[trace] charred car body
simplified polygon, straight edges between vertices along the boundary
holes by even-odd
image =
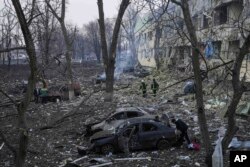
[[[122,123],[114,130],[107,130],[98,132],[91,136],[90,141],[91,144],[90,151],[99,152],[106,154],[110,152],[112,153],[116,152],[123,151],[126,146],[130,150],[153,149],[153,148],[162,149],[166,149],[176,143],[177,139],[176,129],[168,126],[161,122],[147,118],[133,118]]]
[[[155,119],[155,116],[149,114],[140,108],[138,107],[129,107],[125,108],[121,108],[117,109],[115,113],[114,113],[106,119],[100,122],[92,124],[86,125],[86,132],[85,137],[90,136],[95,133],[104,130],[113,130],[117,127],[125,120],[126,120],[137,117],[140,118],[144,118]]]

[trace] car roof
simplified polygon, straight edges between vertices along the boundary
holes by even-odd
[[[123,108],[118,108],[117,107],[116,112],[124,111],[128,111],[133,110],[137,111],[140,110],[136,107],[121,107]]]
[[[142,109],[138,107],[125,107],[123,108],[117,108],[115,112],[114,111],[114,115],[116,113],[128,111],[135,111],[144,113],[148,113]]]
[[[143,123],[152,122],[156,122],[153,118],[143,117],[137,117],[133,118],[126,120],[123,121],[123,124],[131,125],[132,124]]]

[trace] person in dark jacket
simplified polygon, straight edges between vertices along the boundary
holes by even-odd
[[[156,94],[156,93],[159,89],[159,84],[155,81],[157,80],[153,79],[153,83],[151,84],[151,88],[153,92],[153,95],[155,98]]]
[[[142,90],[143,95],[144,99],[147,95],[147,85],[144,81],[144,80],[141,81],[140,90]]]
[[[35,103],[38,103],[39,102],[40,88],[39,89],[37,85],[33,92]]]
[[[173,122],[176,126],[176,129],[180,131],[181,131],[181,136],[180,134],[179,142],[183,142],[184,141],[184,137],[185,138],[188,144],[188,147],[190,147],[191,142],[187,133],[188,127],[189,126],[180,119],[177,119],[177,121],[174,117],[172,120],[172,124]]]

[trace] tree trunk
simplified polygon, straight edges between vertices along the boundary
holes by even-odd
[[[64,21],[61,21],[60,23],[64,38],[67,50],[66,51],[65,58],[66,56],[66,61],[67,73],[68,81],[71,83],[73,83],[73,76],[71,64],[72,52],[72,45],[69,38],[66,27]]]
[[[29,77],[28,82],[27,91],[22,101],[17,107],[18,113],[19,139],[19,145],[17,153],[15,162],[17,167],[23,167],[25,163],[26,153],[27,155],[28,139],[28,130],[26,126],[26,124],[25,113],[29,105],[33,91],[36,80],[37,72],[36,56],[35,47],[31,33],[29,29],[27,21],[24,14],[19,0],[12,0],[12,3],[15,9],[16,13],[23,35],[26,46],[26,51],[29,57],[30,76]]]
[[[156,63],[156,68],[159,69],[160,69],[160,64],[161,66],[160,62],[159,53],[160,39],[160,34],[161,36],[160,32],[161,30],[158,22],[155,28],[156,32],[155,33],[154,50],[154,55]]]
[[[212,166],[212,147],[208,131],[206,119],[204,106],[203,102],[202,81],[200,73],[200,66],[199,57],[198,42],[195,30],[194,25],[193,25],[188,2],[185,0],[181,0],[181,2],[175,1],[177,0],[172,0],[172,2],[176,3],[176,4],[181,6],[183,13],[184,19],[188,32],[190,40],[190,42],[192,46],[192,62],[196,87],[196,100],[198,116],[198,120],[202,139],[203,142],[202,142],[205,147],[206,153],[206,162],[209,167]]]
[[[129,43],[131,49],[131,53],[133,64],[134,67],[137,63],[139,63],[138,57],[137,54],[136,46],[134,37],[131,37]]]
[[[223,137],[222,146],[224,152],[227,148],[233,137],[237,131],[238,128],[236,127],[235,114],[237,107],[238,104],[246,88],[244,85],[244,78],[241,82],[240,77],[240,72],[242,65],[242,63],[246,54],[249,53],[250,43],[250,35],[248,35],[240,49],[239,53],[236,58],[232,72],[233,72],[232,81],[233,90],[234,94],[233,93],[233,98],[227,110],[226,116],[228,117],[228,127],[224,139]]]
[[[23,167],[25,163],[25,159],[27,154],[28,142],[28,131],[26,123],[25,113],[26,109],[21,107],[21,104],[18,108],[18,117],[19,135],[19,148],[17,153],[16,162],[16,167]]]
[[[126,9],[130,3],[130,0],[122,0],[118,13],[117,19],[116,20],[111,43],[109,50],[109,53],[108,50],[106,38],[106,31],[104,19],[103,2],[102,0],[97,0],[99,15],[99,20],[98,20],[100,28],[101,41],[102,49],[102,53],[106,75],[106,90],[107,96],[105,97],[105,101],[111,101],[113,98],[113,92],[114,74],[115,66],[114,66],[116,58],[116,53],[117,43],[119,35],[119,32],[122,20],[124,14]]]
[[[8,52],[8,67],[10,70],[11,62],[11,54],[12,53]]]
[[[114,65],[114,61],[110,61],[109,65],[106,71],[106,90],[105,101],[109,102],[113,100],[113,92],[114,76],[115,67]]]

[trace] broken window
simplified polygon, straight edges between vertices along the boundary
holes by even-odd
[[[137,134],[139,130],[139,125],[133,125],[128,127],[127,128],[123,133],[122,136],[127,137],[129,137],[133,129],[133,135]]]
[[[153,32],[151,30],[149,33],[148,31],[148,36],[149,40],[152,40],[153,36]]]
[[[200,29],[199,28],[198,17],[198,15],[196,15],[192,18],[193,24],[196,30]]]
[[[114,119],[118,120],[125,119],[125,114],[126,113],[123,112],[119,113],[113,116]]]
[[[214,54],[213,58],[218,59],[220,57],[221,49],[222,42],[220,41],[213,41],[212,44],[214,48]]]
[[[209,18],[205,15],[203,15],[203,27],[204,29],[209,27],[209,19],[208,21]]]
[[[136,113],[135,111],[133,112],[132,110],[131,112],[127,112],[127,117],[130,118],[138,117],[139,116],[137,111]]]
[[[239,40],[235,40],[233,41],[229,41],[229,47],[227,57],[229,59],[235,59],[236,55],[239,53],[240,41]]]
[[[152,131],[156,131],[157,129],[158,128],[154,125],[149,123],[143,123],[142,126],[142,131],[145,132]]]
[[[214,23],[215,25],[219,25],[227,23],[228,17],[228,6],[220,6],[222,7],[218,7],[215,11],[214,18]]]

